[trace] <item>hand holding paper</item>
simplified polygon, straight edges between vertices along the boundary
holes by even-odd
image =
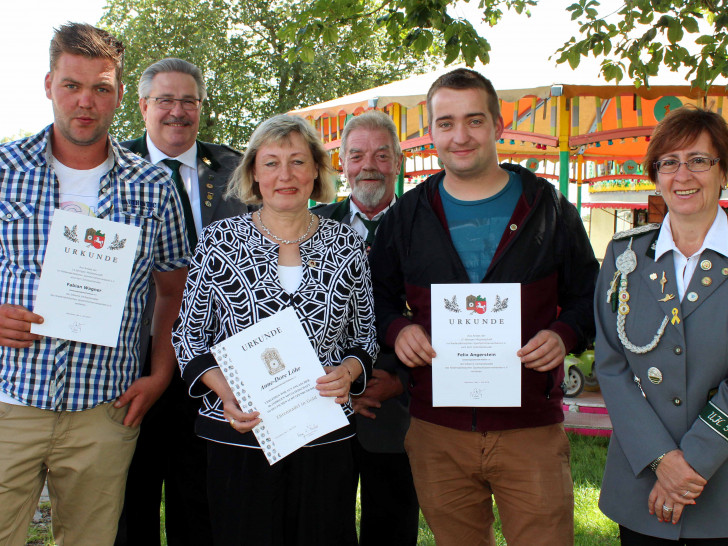
[[[336,396],[335,400],[337,404],[343,404],[348,401],[351,384],[361,373],[361,366],[357,360],[352,358],[347,358],[338,366],[324,368],[325,375],[317,379],[316,389],[320,392],[321,396],[329,397]],[[351,372],[355,365],[358,371]]]
[[[533,369],[540,372],[548,371],[562,364],[566,355],[565,347],[561,338],[556,332],[549,330],[542,330],[535,335],[527,344],[518,351],[517,355],[526,368]]]
[[[3,304],[0,307],[0,345],[15,348],[26,348],[32,346],[34,341],[41,339],[40,335],[30,333],[31,328],[31,324],[42,324],[44,318],[19,305]]]
[[[259,413],[260,418],[252,430],[268,460],[272,464],[317,438],[347,425],[348,421],[341,407],[332,397],[347,399],[351,381],[347,369],[340,366],[332,368],[332,372],[323,377],[321,364],[293,308],[287,308],[262,320],[211,348],[223,374],[243,413]],[[234,428],[241,431],[251,426],[247,416],[238,413],[226,394],[220,396],[225,402],[225,415],[235,419]],[[320,385],[329,394],[323,397],[317,389]],[[246,423],[238,425],[238,416]],[[223,391],[214,389],[220,395]]]
[[[395,352],[402,363],[409,367],[423,366],[432,364],[433,359],[437,356],[431,344],[430,337],[422,326],[417,324],[412,324],[403,328],[399,333],[395,341]]]

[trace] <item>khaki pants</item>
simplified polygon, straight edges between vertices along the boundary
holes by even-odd
[[[57,546],[101,546],[113,544],[122,504],[127,472],[134,450],[139,428],[124,427],[122,423],[128,408],[115,409],[112,404],[104,404],[89,410],[74,412],[54,412],[27,406],[11,405],[0,402],[0,518],[0,543],[4,546],[24,546],[29,524],[36,508],[46,475],[52,508],[54,536]]]
[[[483,433],[457,430],[413,418],[405,441],[420,506],[439,546],[494,546],[492,499],[496,500],[504,536],[509,546],[573,546],[573,487],[570,471],[570,446],[561,424],[540,427]]]

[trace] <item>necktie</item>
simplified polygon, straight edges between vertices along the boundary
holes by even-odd
[[[365,241],[369,248],[374,241],[376,231],[380,221],[378,220],[371,220],[367,219],[365,215],[360,213],[356,214],[363,223],[367,230],[367,235]]]
[[[180,171],[181,161],[170,159],[164,159],[163,161],[172,171],[172,178],[178,191],[182,205],[189,244],[193,252],[197,244],[197,234],[192,210],[188,194],[181,178]]]

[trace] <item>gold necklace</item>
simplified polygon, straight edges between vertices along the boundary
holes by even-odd
[[[307,228],[306,232],[302,236],[297,239],[293,240],[289,240],[283,239],[273,234],[263,223],[261,213],[261,208],[257,212],[258,220],[262,229],[265,233],[267,235],[274,240],[279,243],[288,245],[293,244],[297,244],[301,242],[307,238],[310,232],[314,222],[314,216],[309,210],[310,221]]]

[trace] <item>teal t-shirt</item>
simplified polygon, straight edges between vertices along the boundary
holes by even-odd
[[[464,201],[456,199],[446,192],[442,180],[439,185],[439,190],[452,241],[467,271],[471,282],[480,283],[485,275],[522,192],[522,183],[520,175],[509,171],[509,181],[499,193],[486,199],[471,201]]]

